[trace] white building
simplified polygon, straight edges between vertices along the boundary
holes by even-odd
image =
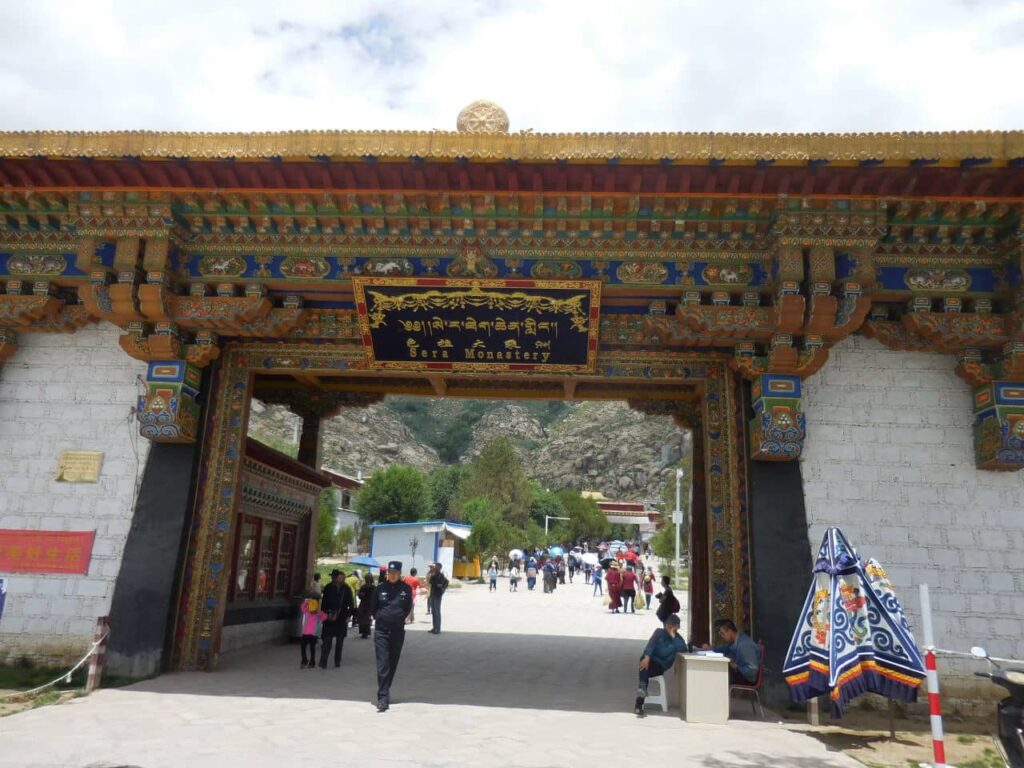
[[[441,562],[444,573],[450,576],[454,573],[454,562],[462,543],[470,534],[473,527],[469,525],[438,520],[433,521],[371,525],[370,555],[383,565],[390,560],[400,560],[403,565],[403,573],[408,574],[412,567],[417,568],[420,575],[425,574],[427,565],[431,562]]]

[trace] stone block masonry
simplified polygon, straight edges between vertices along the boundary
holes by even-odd
[[[955,361],[951,356],[890,351],[876,341],[857,336],[847,339],[832,350],[826,367],[805,382],[803,403],[808,432],[801,461],[810,539],[815,552],[826,526],[840,526],[863,557],[876,557],[888,571],[921,645],[918,584],[929,583],[937,646],[966,652],[973,645],[984,645],[992,655],[1024,659],[1024,616],[1020,596],[1024,589],[1024,472],[990,472],[975,469],[972,428],[973,418],[970,386],[954,374]],[[944,703],[967,710],[976,702],[999,695],[999,689],[971,675],[977,664],[939,659]]]
[[[26,656],[55,665],[81,655],[90,643],[97,616],[107,615],[134,509],[135,496],[150,444],[138,435],[138,426],[131,414],[137,398],[136,377],[145,373],[145,364],[129,358],[118,346],[119,328],[103,322],[71,334],[19,334],[17,353],[0,368],[0,528],[97,532],[88,575],[8,574],[8,592],[4,614],[0,621],[0,664]],[[63,450],[92,450],[104,453],[99,483],[68,483],[54,481],[59,456]]]

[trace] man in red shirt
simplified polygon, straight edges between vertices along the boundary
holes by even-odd
[[[421,586],[420,581],[417,576],[417,568],[410,568],[409,575],[401,579],[404,583],[408,584],[412,593],[413,603],[413,608],[406,618],[405,623],[414,623],[414,616],[417,597]]]
[[[623,605],[623,613],[630,612],[635,614],[635,603],[637,584],[637,578],[632,565],[628,565],[621,578],[621,590]]]

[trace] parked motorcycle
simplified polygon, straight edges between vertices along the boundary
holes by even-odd
[[[992,658],[988,654],[984,648],[975,646],[970,650],[973,657],[986,659],[992,667],[989,672],[974,672],[978,676],[985,677],[1008,691],[1009,695],[998,703],[997,708],[998,735],[1006,756],[1007,765],[1013,768],[1024,768],[1024,669],[1005,669]]]

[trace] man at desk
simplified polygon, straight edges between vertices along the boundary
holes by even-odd
[[[640,718],[647,717],[644,708],[644,701],[647,695],[649,679],[662,675],[674,665],[677,653],[684,653],[689,649],[685,639],[679,635],[680,620],[678,615],[672,614],[667,617],[661,629],[655,630],[644,649],[639,666],[639,683],[635,704],[635,714]]]
[[[702,647],[706,650],[710,649],[727,656],[730,660],[730,684],[748,685],[756,680],[760,663],[760,649],[748,635],[738,631],[734,622],[728,619],[718,619],[714,626],[724,643],[713,648],[707,644]]]

